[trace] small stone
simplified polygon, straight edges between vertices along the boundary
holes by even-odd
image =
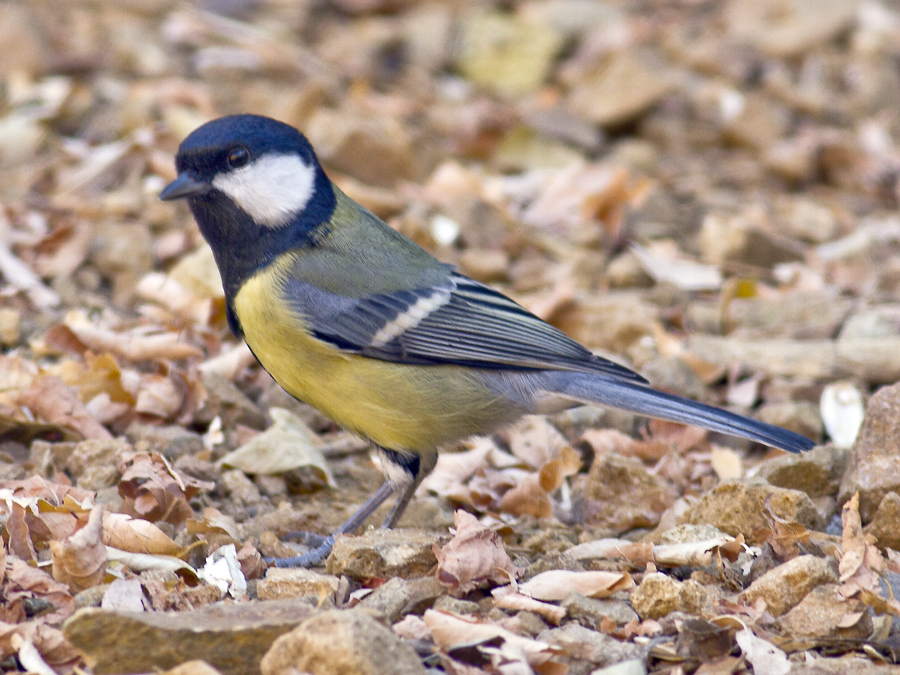
[[[291,601],[272,601],[263,603],[215,604],[191,611],[171,612],[117,612],[91,608],[79,610],[62,625],[66,638],[77,648],[86,654],[94,673],[137,673],[169,668],[192,659],[205,660],[226,675],[242,675],[259,671],[260,660],[275,638],[291,630],[314,612],[314,608]]]
[[[210,372],[201,372],[201,382],[206,391],[207,399],[196,415],[195,422],[200,423],[208,423],[218,416],[221,421],[223,428],[229,429],[239,424],[256,429],[263,429],[268,426],[267,418],[261,410],[229,380],[221,375]]]
[[[501,96],[518,97],[533,93],[546,81],[557,53],[563,42],[563,36],[553,28],[545,24],[528,21],[511,14],[495,12],[478,12],[471,15],[462,27],[457,62],[460,71],[468,80]]]
[[[657,524],[661,515],[675,500],[673,489],[660,477],[650,472],[640,460],[610,452],[596,459],[583,486],[584,520],[591,525],[617,531],[624,531],[641,527],[652,527]]]
[[[338,536],[333,549],[327,560],[327,571],[338,576],[344,575],[359,579],[386,578],[398,576],[405,578],[421,577],[430,574],[437,562],[431,546],[446,542],[447,537],[431,533],[401,529],[372,529],[357,537]]]
[[[761,465],[757,474],[774,486],[802,491],[811,497],[833,496],[837,494],[847,461],[847,452],[832,445],[822,445],[802,454],[787,454],[768,460]]]
[[[184,455],[196,455],[204,449],[202,437],[198,434],[177,425],[169,425],[161,426],[133,423],[127,428],[126,437],[132,444],[145,443],[149,446],[149,450],[155,451],[169,459],[176,459]]]
[[[333,602],[340,581],[338,577],[300,568],[280,568],[274,567],[267,570],[265,578],[261,579],[257,582],[257,592],[259,600],[280,600],[292,598],[312,598],[318,601],[329,599]]]
[[[649,647],[622,641],[595,630],[591,630],[573,622],[559,628],[545,631],[537,636],[538,640],[546,642],[562,650],[563,655],[555,657],[570,666],[569,673],[588,673],[595,668],[608,666],[633,659],[646,660]]]
[[[481,615],[481,608],[477,603],[448,595],[442,595],[436,599],[433,609],[450,613],[459,616],[473,615],[477,617]]]
[[[900,334],[900,306],[894,305],[862,309],[854,313],[847,318],[838,336],[838,340],[845,340],[886,337],[894,337]]]
[[[221,483],[229,499],[229,506],[235,506],[239,508],[244,508],[258,504],[262,499],[261,495],[258,489],[248,477],[242,472],[238,470],[231,470],[222,472]]]
[[[278,638],[260,662],[261,675],[287,675],[306,672],[318,675],[418,675],[426,672],[414,650],[391,631],[367,613],[356,610],[332,610],[309,618],[291,632]]]
[[[0,307],[0,344],[4,347],[12,347],[18,344],[20,339],[21,323],[21,313],[16,309],[4,307]]]
[[[888,492],[881,501],[869,524],[864,528],[864,532],[875,537],[877,544],[881,547],[900,551],[900,496],[895,492]]]
[[[718,597],[716,587],[703,585],[691,580],[681,582],[661,573],[646,574],[640,585],[631,594],[631,605],[642,619],[659,619],[675,611],[701,616],[713,616],[713,603]]]
[[[838,581],[836,574],[825,560],[811,555],[803,555],[792,559],[776,567],[755,580],[741,595],[741,600],[750,606],[760,598],[766,601],[766,610],[774,616],[781,616],[797,605],[816,587]]]
[[[66,467],[76,479],[76,483],[78,487],[90,490],[97,490],[117,484],[120,477],[117,467],[117,461],[121,454],[132,449],[131,445],[122,438],[115,439],[90,439],[78,443],[66,463]]]
[[[586,597],[578,593],[572,592],[562,600],[561,605],[566,611],[566,616],[588,627],[595,627],[604,619],[611,619],[618,625],[623,625],[632,620],[637,620],[638,616],[630,606],[624,601],[610,598],[598,599]]]
[[[320,158],[330,166],[372,186],[393,187],[400,179],[415,180],[422,178],[426,167],[420,167],[418,152],[414,152],[413,143],[407,128],[394,120],[321,108],[314,114],[305,131]]]
[[[770,518],[766,514],[767,505],[778,518],[789,521],[795,521],[809,529],[817,529],[823,526],[821,518],[809,496],[804,492],[741,480],[722,483],[702,496],[683,516],[682,521],[697,524],[708,523],[734,537],[742,533],[749,543],[756,544],[756,533],[768,531]]]
[[[837,219],[834,213],[830,208],[811,199],[803,197],[799,197],[791,200],[780,209],[782,230],[786,236],[810,243],[819,244],[829,241],[837,237],[840,233]]]
[[[886,494],[900,491],[900,463],[897,458],[900,453],[900,383],[879,389],[868,401],[865,419],[856,441],[850,451],[838,498],[840,503],[845,503],[856,491],[860,493],[859,511],[864,523],[870,522]]]
[[[506,280],[510,262],[508,254],[503,250],[480,249],[467,248],[460,256],[460,268],[462,272],[478,281],[485,283],[497,282]]]
[[[685,523],[664,531],[648,535],[645,540],[657,545],[670,544],[692,543],[730,536],[724,532],[711,525],[703,523],[697,524],[691,524]]]
[[[810,591],[801,602],[780,618],[778,624],[783,634],[793,637],[827,638],[851,640],[865,640],[871,635],[873,628],[873,621],[865,605],[856,598],[847,599],[843,597],[837,584],[824,584]],[[855,622],[850,623],[848,619],[854,616],[858,617]]]
[[[572,87],[569,103],[573,111],[601,126],[617,126],[635,119],[658,102],[676,86],[677,80],[672,69],[658,52],[651,50],[633,50],[618,52],[596,67]]]
[[[740,96],[741,105],[738,113],[727,120],[723,128],[723,134],[726,141],[738,145],[745,146],[758,151],[765,151],[777,142],[788,131],[789,113],[785,107],[777,103],[767,95],[757,93]]]
[[[817,441],[821,442],[823,434],[823,424],[818,406],[808,401],[781,401],[762,404],[757,412],[757,416],[761,421],[790,430]]]
[[[729,263],[737,263],[770,269],[779,263],[802,261],[804,257],[804,248],[799,243],[782,236],[771,233],[741,216],[725,216],[721,214],[710,213],[704,218],[699,237],[699,244],[704,261],[718,265]]]
[[[360,601],[359,608],[373,613],[387,623],[392,624],[398,621],[405,615],[413,611],[419,612],[433,604],[438,599],[445,597],[446,588],[440,585],[433,575],[410,580],[396,577],[390,579]]]
[[[651,287],[654,283],[653,279],[646,271],[643,265],[631,251],[627,251],[612,259],[607,266],[606,277],[612,288],[644,288]]]

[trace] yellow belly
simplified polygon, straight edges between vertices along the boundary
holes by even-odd
[[[234,300],[234,306],[248,344],[262,365],[282,387],[295,397],[314,406],[346,428],[388,449],[428,451],[446,443],[477,433],[486,433],[519,415],[482,384],[476,372],[452,366],[412,366],[342,353],[330,345],[313,337],[304,327],[302,317],[274,299],[279,287],[274,270],[265,270],[244,284]]]

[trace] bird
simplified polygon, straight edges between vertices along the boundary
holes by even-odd
[[[241,114],[219,117],[198,127],[181,142],[175,158],[177,177],[160,192],[160,200],[186,200],[200,231],[212,250],[223,284],[229,328],[244,340],[262,367],[294,398],[314,406],[341,426],[372,441],[380,454],[385,483],[342,525],[305,555],[274,559],[276,566],[313,566],[327,558],[338,534],[354,533],[392,495],[398,496],[382,527],[394,527],[423,478],[434,469],[439,448],[476,434],[489,434],[528,414],[555,413],[578,405],[593,404],[700,427],[797,453],[813,448],[815,442],[795,432],[652,388],[642,375],[597,355],[498,291],[466,276],[439,260],[342,192],[326,175],[308,139],[296,128],[266,116]]]

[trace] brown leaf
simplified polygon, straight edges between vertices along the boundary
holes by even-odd
[[[86,439],[93,438],[107,439],[113,436],[89,413],[79,398],[77,391],[56,377],[43,375],[36,378],[29,389],[20,393],[18,397],[19,402],[30,409],[34,415],[51,424],[58,424],[73,430]]]
[[[539,600],[560,600],[572,592],[577,592],[587,597],[602,598],[621,590],[629,590],[634,587],[634,582],[628,573],[593,571],[577,572],[579,571],[551,570],[537,575],[528,581],[518,586],[519,592]]]
[[[163,520],[176,525],[181,524],[194,513],[187,502],[202,490],[212,490],[213,484],[184,476],[174,470],[164,458],[157,453],[126,453],[120,458],[119,467],[122,478],[119,484],[119,494],[123,497],[122,512],[151,521]]]
[[[103,525],[103,506],[95,506],[91,512],[86,525],[63,540],[50,540],[50,548],[53,564],[52,572],[55,579],[67,585],[75,593],[102,583],[106,567],[106,550],[101,540]]]
[[[11,558],[7,573],[7,584],[4,590],[6,601],[0,609],[0,621],[20,622],[25,619],[24,601],[38,599],[46,601],[52,608],[40,613],[41,620],[52,622],[60,622],[75,612],[75,600],[65,585],[56,581],[45,571],[30,566],[22,560]]]
[[[167,555],[175,555],[183,549],[177,544],[157,526],[150,522],[141,518],[133,518],[129,515],[122,513],[105,513],[103,520],[103,544],[126,552]]]
[[[463,595],[478,587],[505,582],[518,576],[521,571],[514,566],[505,550],[498,534],[481,524],[478,519],[464,511],[457,510],[454,517],[457,530],[453,538],[443,547],[434,546],[434,552],[438,562],[436,577],[440,583],[449,587],[454,594]]]

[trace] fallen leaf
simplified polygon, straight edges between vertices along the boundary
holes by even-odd
[[[267,430],[257,435],[248,442],[220,459],[217,466],[236,468],[250,474],[274,475],[303,467],[312,467],[330,487],[335,488],[336,484],[324,456],[319,448],[317,439],[302,420],[285,409],[275,407],[270,409],[269,413],[274,422]]]
[[[86,524],[63,540],[51,540],[49,544],[53,563],[53,576],[56,580],[66,584],[75,593],[102,583],[106,566],[106,551],[101,539],[103,527],[103,506],[94,506]]]
[[[454,594],[463,595],[476,588],[492,584],[507,582],[521,573],[513,564],[505,550],[498,534],[481,524],[473,515],[458,509],[454,516],[456,531],[452,539],[442,547],[434,546],[434,553],[438,561],[436,579],[442,584],[449,587]]]
[[[597,571],[579,571],[551,570],[537,575],[526,582],[518,585],[519,592],[539,600],[561,600],[572,592],[577,592],[587,597],[598,598],[607,597],[618,591],[629,590],[634,587],[634,583],[630,575],[626,573]]]

